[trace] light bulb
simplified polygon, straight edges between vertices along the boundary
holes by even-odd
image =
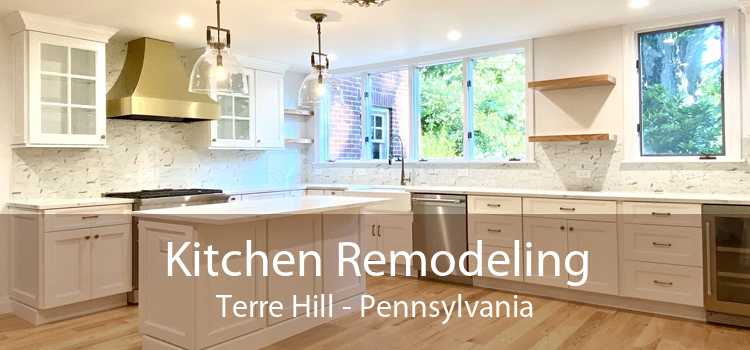
[[[326,87],[324,83],[316,83],[315,88],[315,95],[318,97],[322,97],[326,92]]]
[[[227,71],[225,67],[221,65],[217,65],[211,68],[211,70],[210,77],[212,81],[219,82],[226,80],[228,77]]]

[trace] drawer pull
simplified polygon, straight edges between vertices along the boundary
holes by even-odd
[[[500,208],[503,206],[500,204],[487,204],[487,207],[494,208]]]
[[[672,287],[674,284],[671,282],[667,282],[656,280],[655,280],[652,282],[656,285],[666,287]]]
[[[668,217],[672,215],[670,212],[651,212],[652,216]]]
[[[375,237],[375,227],[376,225],[374,224],[372,225],[371,226],[371,233],[372,237]]]
[[[564,211],[568,211],[572,212],[576,211],[576,208],[572,207],[560,207],[559,210]]]
[[[664,243],[656,242],[652,242],[652,244],[654,247],[665,248],[671,248],[672,246],[672,244],[670,243]]]
[[[87,220],[98,219],[99,217],[99,215],[92,215],[88,216],[84,216],[80,218],[83,220]]]
[[[502,229],[487,229],[488,232],[493,233],[502,233]]]
[[[91,236],[85,236],[85,238],[84,236],[85,240],[90,240],[91,238]]]

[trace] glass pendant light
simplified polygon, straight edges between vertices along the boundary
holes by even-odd
[[[311,54],[311,59],[312,71],[303,81],[300,88],[298,96],[298,105],[302,107],[313,108],[331,89],[336,87],[330,84],[328,71],[330,66],[328,55],[322,52],[321,28],[321,24],[328,15],[321,13],[314,13],[309,16],[317,23],[318,46],[318,51]]]
[[[221,0],[216,0],[217,26],[206,26],[207,46],[205,52],[200,56],[194,65],[191,73],[189,91],[195,93],[203,93],[215,98],[217,93],[233,94],[231,93],[247,94],[249,90],[245,75],[241,66],[234,56],[230,53],[231,37],[229,30],[221,27],[220,6]],[[222,43],[222,32],[225,36]]]

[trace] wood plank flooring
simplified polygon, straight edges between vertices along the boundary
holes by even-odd
[[[495,319],[467,318],[455,319],[443,327],[440,319],[408,318],[381,318],[372,312],[362,319],[359,314],[348,316],[308,331],[271,346],[264,350],[332,349],[553,349],[750,349],[750,330],[719,326],[534,297],[523,297],[534,303],[534,319]],[[136,307],[126,307],[72,320],[35,327],[11,315],[0,316],[0,349],[112,349],[116,350],[141,349]],[[450,300],[461,292],[466,300],[512,300],[512,294],[477,288],[399,278],[368,278],[368,292],[380,300]]]

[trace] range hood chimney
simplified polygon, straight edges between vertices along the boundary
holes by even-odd
[[[206,95],[192,93],[188,92],[188,80],[173,43],[149,38],[141,38],[129,42],[125,64],[117,81],[107,94],[107,118],[177,122],[192,122],[218,119],[220,115],[219,105]]]

